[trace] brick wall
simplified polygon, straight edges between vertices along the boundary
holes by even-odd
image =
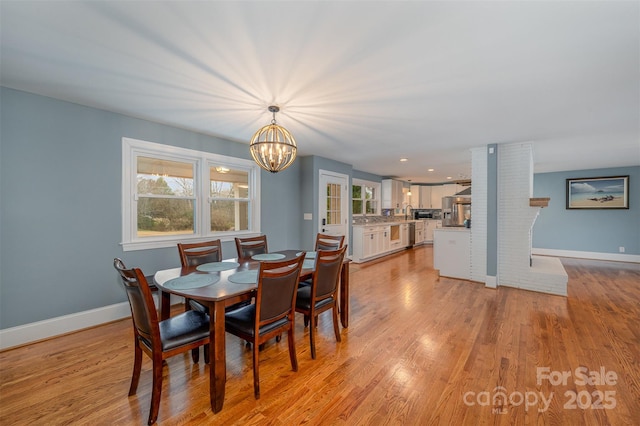
[[[534,257],[531,266],[532,228],[541,208],[528,206],[533,193],[533,149],[530,143],[501,144],[498,155],[498,285],[502,285],[555,294],[566,295],[567,275],[558,259]]]

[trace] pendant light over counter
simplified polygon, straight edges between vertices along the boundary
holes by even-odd
[[[275,114],[280,110],[278,106],[269,106],[268,109],[273,114],[273,118],[270,124],[263,127],[256,132],[252,138],[250,144],[250,152],[255,162],[263,169],[273,173],[276,173],[285,169],[293,163],[297,154],[297,146],[294,138],[289,131],[276,123]]]

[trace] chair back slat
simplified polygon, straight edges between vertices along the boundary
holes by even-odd
[[[261,236],[246,238],[235,238],[238,260],[240,262],[250,260],[252,256],[259,254],[264,254],[268,253],[268,251],[266,235],[261,235]]]
[[[345,235],[333,235],[318,233],[316,238],[315,249],[316,251],[323,250],[335,250],[343,247]]]
[[[219,262],[222,260],[222,249],[221,242],[218,238],[217,240],[209,241],[198,243],[178,243],[177,245],[181,261],[182,268],[198,266],[206,263]]]
[[[318,251],[316,255],[316,264],[312,284],[312,293],[316,300],[321,300],[333,294],[337,291],[339,276],[341,269],[347,246],[344,246],[338,250],[324,251]]]
[[[261,262],[256,300],[256,316],[260,326],[278,320],[293,314],[295,307],[295,298],[297,294],[297,289],[304,256],[299,256],[297,258],[285,261],[269,262]]]

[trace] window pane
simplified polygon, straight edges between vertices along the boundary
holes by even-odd
[[[352,203],[352,214],[361,214],[363,213],[362,208],[363,203],[362,200],[353,200]]]
[[[215,232],[236,231],[243,231],[249,229],[249,201],[235,201],[213,200],[211,203],[211,231]]]
[[[376,212],[376,202],[374,201],[366,201],[366,213],[369,214],[375,214]]]
[[[137,190],[138,194],[147,195],[171,195],[192,197],[194,193],[194,168],[192,163],[174,161],[145,157],[137,157]]]
[[[375,189],[370,187],[365,187],[365,198],[368,199],[374,199],[375,197]]]
[[[140,197],[138,201],[137,215],[137,237],[143,237],[163,235],[186,234],[194,233],[194,200],[178,199],[156,198]]]
[[[362,197],[362,186],[357,185],[353,185],[352,188],[352,198],[357,199],[363,198]]]
[[[341,190],[341,185],[337,184],[329,183],[327,185],[326,216],[328,225],[336,224],[340,224],[340,218],[341,214],[340,210]]]
[[[259,202],[253,202],[260,192],[260,170],[253,160],[244,159],[126,138],[122,138],[123,181],[122,200],[122,246],[125,251],[175,246],[176,238],[185,240],[223,237],[231,238],[237,233],[258,232],[256,225],[260,223]]]
[[[235,199],[242,198],[248,198],[249,192],[248,178],[249,174],[248,171],[230,169],[227,167],[217,165],[210,168],[210,196],[213,198],[231,198]]]

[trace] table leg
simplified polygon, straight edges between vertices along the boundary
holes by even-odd
[[[168,319],[170,316],[170,293],[162,291],[160,291],[161,299],[160,297],[161,307],[161,318],[159,319],[163,320]]]
[[[225,305],[223,300],[219,302],[212,302],[209,304],[210,314],[210,337],[209,354],[210,364],[209,368],[210,372],[210,401],[211,407],[214,413],[221,411],[224,402],[226,378],[226,353],[225,330]]]
[[[342,265],[341,273],[340,286],[340,295],[339,299],[340,305],[340,318],[343,328],[348,328],[349,316],[349,263],[347,262]]]

